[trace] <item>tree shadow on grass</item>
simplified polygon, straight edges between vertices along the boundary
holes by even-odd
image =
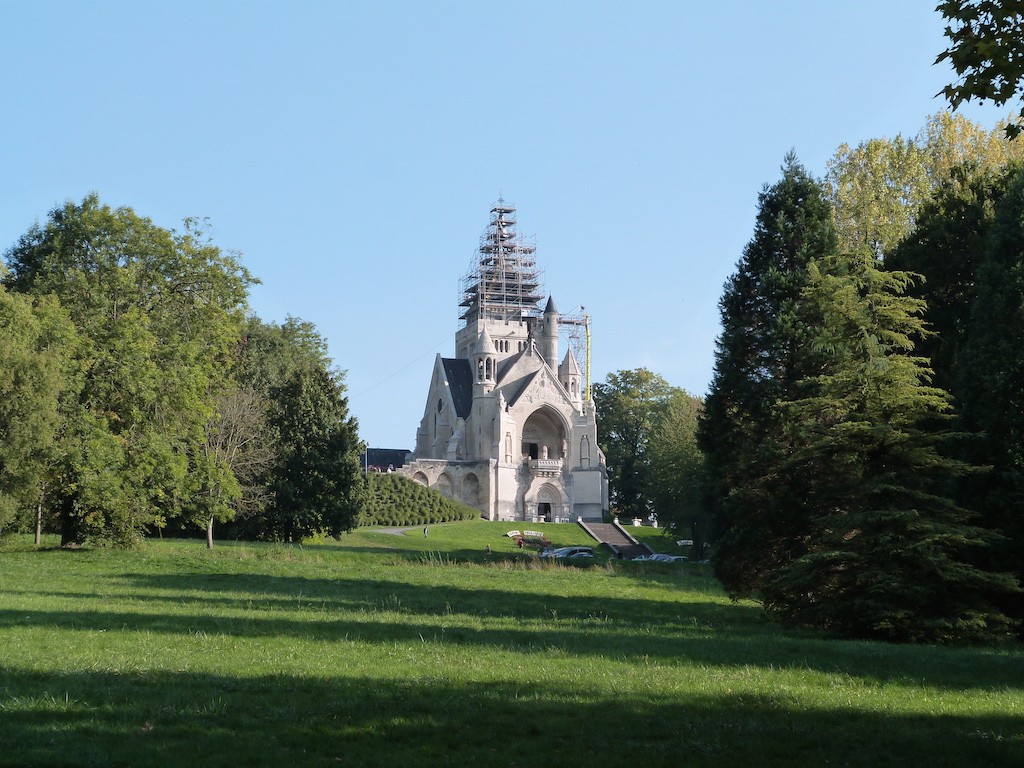
[[[130,588],[116,609],[89,605],[103,599],[87,593],[49,593],[81,604],[72,610],[0,610],[0,628],[27,626],[190,635],[198,632],[238,637],[280,637],[329,642],[348,641],[374,644],[421,643],[498,649],[518,653],[560,652],[581,658],[640,659],[711,666],[801,670],[848,675],[881,684],[894,681],[954,690],[1024,688],[1019,653],[1000,654],[973,650],[830,641],[784,631],[766,624],[759,608],[752,605],[687,599],[659,600],[581,596],[411,584],[383,579],[327,579],[255,574],[174,573],[121,575]]]
[[[281,676],[245,678],[189,673],[5,672],[0,687],[0,742],[5,746],[0,760],[4,765],[131,766],[323,766],[470,765],[529,766],[550,763],[593,766],[843,765],[876,767],[918,765],[1009,766],[1024,760],[1024,723],[1020,714],[957,715],[877,713],[853,708],[818,708],[782,693],[714,695],[699,691],[631,699],[589,690],[585,681],[572,690],[533,682],[457,682],[442,678],[421,677],[399,680],[371,677],[300,678]]]

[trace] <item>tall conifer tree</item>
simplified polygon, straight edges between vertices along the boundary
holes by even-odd
[[[925,334],[921,317],[925,302],[904,295],[912,276],[880,269],[873,253],[864,250],[858,255],[833,255],[811,265],[805,297],[818,320],[812,347],[824,353],[824,370],[808,382],[808,396],[779,406],[792,452],[780,465],[780,472],[810,478],[803,501],[811,508],[805,554],[780,566],[763,584],[761,595],[769,612],[784,622],[824,628],[841,635],[907,641],[987,640],[1004,635],[1011,624],[992,598],[1014,592],[1013,580],[1006,575],[983,572],[968,562],[968,555],[991,544],[991,533],[968,524],[969,514],[948,497],[948,478],[968,471],[966,465],[941,455],[936,446],[945,436],[934,427],[949,410],[947,393],[930,385],[926,359],[914,355],[912,337]]]
[[[715,547],[716,572],[732,595],[755,594],[777,566],[804,554],[808,512],[802,502],[805,477],[780,475],[777,467],[788,452],[776,404],[803,396],[803,385],[822,365],[810,345],[812,323],[804,297],[810,261],[832,254],[837,243],[830,207],[818,185],[790,153],[785,160],[782,179],[761,193],[755,231],[720,301],[723,329],[717,343],[715,370],[699,431],[699,441],[706,454]]]
[[[962,409],[966,428],[981,435],[981,460],[993,468],[977,499],[985,513],[986,522],[1008,538],[996,548],[995,563],[1002,567],[1011,567],[1024,580],[1021,550],[1024,545],[1024,344],[1024,172],[1018,172],[1009,183],[1006,193],[997,204],[984,259],[978,270],[978,280],[964,352],[964,363],[959,368]],[[1024,618],[1024,601],[1018,601],[1013,610],[1018,618]]]

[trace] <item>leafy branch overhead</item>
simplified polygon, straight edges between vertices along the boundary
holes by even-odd
[[[950,42],[950,46],[937,57],[935,63],[949,61],[959,79],[946,87],[938,94],[944,96],[954,110],[975,98],[1001,106],[1012,100],[1024,86],[1024,2],[1017,0],[950,0],[938,4],[937,9],[949,23],[943,32]],[[1015,137],[1021,130],[1020,120],[1005,125],[1007,137]],[[1018,116],[1024,120],[1024,106]]]

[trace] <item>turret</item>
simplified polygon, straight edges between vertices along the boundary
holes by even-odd
[[[566,390],[578,408],[582,405],[581,381],[581,372],[578,364],[571,350],[568,350],[558,370],[558,377],[561,384]]]
[[[542,356],[553,371],[558,369],[558,322],[559,314],[550,295],[543,314],[543,319],[539,342],[539,348]]]
[[[478,338],[472,357],[475,372],[474,383],[474,390],[485,393],[489,392],[494,388],[496,381],[496,371],[497,357],[493,341],[485,325]]]

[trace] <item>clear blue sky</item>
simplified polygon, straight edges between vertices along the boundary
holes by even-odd
[[[593,319],[594,381],[611,371],[645,366],[695,394],[704,394],[711,376],[720,291],[751,235],[758,191],[776,178],[789,149],[818,177],[839,144],[916,131],[944,104],[933,96],[951,76],[932,61],[945,46],[935,0],[747,1],[420,0],[132,2],[0,0],[0,248],[5,249],[56,205],[95,190],[111,206],[125,205],[171,229],[188,216],[209,216],[217,245],[237,251],[263,284],[253,290],[252,307],[263,320],[281,322],[290,314],[315,323],[347,377],[351,405],[363,438],[377,447],[412,447],[435,354],[453,355],[459,280],[470,264],[492,204],[501,195],[518,206],[521,232],[536,238],[538,263],[561,312],[584,304]],[[991,128],[1006,111],[973,107],[964,114]]]

